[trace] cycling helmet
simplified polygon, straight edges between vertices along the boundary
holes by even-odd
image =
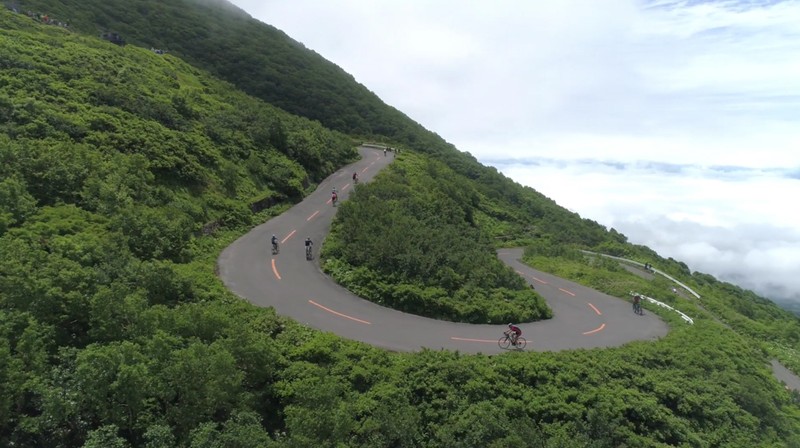
[[[513,326],[512,322],[511,324],[510,322],[508,325],[509,328]]]

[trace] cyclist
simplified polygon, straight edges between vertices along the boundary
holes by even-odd
[[[335,206],[338,199],[338,195],[334,188],[334,191],[332,192],[331,199],[332,204]]]
[[[641,314],[641,297],[638,295],[634,295],[633,300],[633,309],[636,314]]]
[[[355,184],[359,183],[358,182],[358,176],[357,172],[354,172],[352,176],[352,179]]]
[[[306,255],[307,259],[310,259],[310,255],[312,250],[313,243],[310,237],[307,237],[305,241],[305,245]]]
[[[509,330],[505,331],[504,334],[511,337],[512,345],[516,346],[518,338],[522,335],[522,330],[517,326],[510,322],[508,325]]]
[[[278,249],[278,240],[275,234],[273,234],[271,238],[271,242],[273,251],[273,253],[277,253]]]

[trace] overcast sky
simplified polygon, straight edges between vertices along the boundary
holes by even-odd
[[[687,263],[691,267],[772,297],[800,299],[800,95],[800,1],[693,1],[565,0],[552,1],[382,0],[233,0],[235,4],[263,22],[273,25],[344,69],[382,99],[457,146],[523,184],[531,186],[566,207],[627,235],[630,240]]]

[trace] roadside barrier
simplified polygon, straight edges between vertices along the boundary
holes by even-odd
[[[630,292],[631,296],[638,295],[649,302],[677,313],[681,316],[683,320],[690,324],[694,324],[693,319],[681,311],[667,304],[647,296],[633,292]],[[680,286],[698,299],[700,299],[700,295],[684,284],[665,273],[651,267],[648,269],[652,272],[663,276]],[[644,268],[646,264],[635,261],[619,257],[594,252],[585,250],[581,250],[583,253],[600,256],[639,266]]]
[[[649,302],[666,309],[673,311],[677,313],[681,316],[683,320],[690,324],[694,323],[692,318],[687,315],[679,310],[665,303],[659,301],[650,297],[632,291],[629,293],[633,296],[637,295],[643,299]]]
[[[387,145],[371,143],[362,143],[361,146],[365,147],[381,149],[387,149],[388,147]]]
[[[681,287],[694,296],[700,300],[701,296],[690,288],[681,282],[669,275],[663,272],[658,270],[651,267],[649,270],[654,273],[661,275],[665,277]],[[581,250],[581,252],[593,255],[596,255],[624,262],[642,267],[646,264],[635,261],[619,257],[603,254],[585,250]]]

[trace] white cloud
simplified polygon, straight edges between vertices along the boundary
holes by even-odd
[[[662,255],[686,262],[692,270],[704,272],[775,298],[800,298],[800,227],[800,212],[789,199],[800,197],[800,183],[781,172],[750,170],[728,170],[706,169],[688,166],[662,168],[644,163],[614,166],[594,161],[570,164],[557,161],[535,160],[536,164],[496,164],[504,173],[556,200],[559,204],[623,233],[634,243],[647,245]]]
[[[291,2],[252,2],[249,11],[284,30],[344,68],[388,102],[463,149],[479,156],[501,153],[526,155],[587,154],[626,159],[656,145],[663,150],[652,159],[690,163],[753,164],[764,166],[783,164],[800,165],[800,152],[788,150],[800,143],[800,132],[794,122],[800,107],[800,3],[795,1],[747,8],[732,2],[701,3],[686,7],[685,2],[663,2],[649,6],[625,0],[609,0],[589,6],[578,0],[553,2],[363,1],[316,2],[299,0]]]
[[[314,0],[233,0],[253,16],[280,29],[343,68],[386,101],[458,147],[493,165],[507,159],[540,159],[552,161],[539,167],[506,164],[498,167],[508,175],[539,190],[581,215],[618,228],[637,242],[687,262],[691,267],[750,285],[769,285],[769,291],[785,290],[800,297],[796,276],[800,218],[790,203],[798,196],[800,179],[785,177],[781,169],[800,170],[800,0],[770,1],[708,1],[560,0],[555,2],[510,0],[500,2],[448,0],[341,0],[322,2]],[[724,172],[718,166],[735,166],[743,169]]]

